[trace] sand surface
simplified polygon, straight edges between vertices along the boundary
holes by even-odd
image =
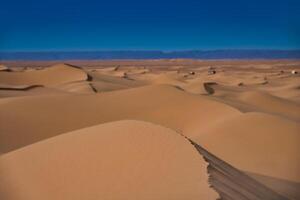
[[[46,62],[3,62],[0,71],[0,197],[10,200],[37,199],[215,199],[231,194],[231,199],[261,199],[262,196],[253,195],[256,189],[238,194],[232,192],[238,186],[214,171],[206,169],[208,165],[214,166],[211,160],[200,153],[189,143],[190,139],[222,163],[226,163],[234,168],[224,168],[229,175],[232,170],[238,175],[231,178],[251,184],[256,183],[265,189],[258,192],[266,199],[282,198],[300,199],[300,74],[291,74],[292,70],[300,71],[300,61],[294,60],[249,61],[210,61],[173,59],[171,60],[84,61]],[[209,175],[216,179],[227,184],[208,180]],[[244,190],[242,182],[238,190]]]
[[[0,192],[4,199],[20,199],[24,200],[45,199],[79,199],[187,199],[215,199],[218,194],[209,188],[208,177],[206,170],[207,163],[202,158],[184,137],[169,129],[145,122],[137,121],[119,121],[103,124],[67,133],[3,155],[0,160],[2,180],[0,184]],[[51,168],[48,163],[52,163]]]

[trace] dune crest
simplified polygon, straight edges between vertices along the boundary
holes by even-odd
[[[180,131],[188,136],[195,134],[199,134],[199,131],[207,126],[213,125],[215,122],[240,113],[238,111],[226,105],[214,101],[210,101],[202,97],[189,94],[175,87],[167,85],[154,85],[93,95],[45,95],[14,98],[0,104],[0,151],[7,152],[62,133],[106,122],[125,119],[138,119],[155,123]],[[193,114],[190,113],[193,109]],[[22,138],[21,140],[16,138]],[[217,110],[210,112],[215,109]]]
[[[0,72],[0,84],[17,85],[58,85],[64,83],[78,81],[87,80],[88,78],[87,74],[81,69],[67,64],[57,64],[55,65],[44,69],[38,70],[33,70],[21,72]]]

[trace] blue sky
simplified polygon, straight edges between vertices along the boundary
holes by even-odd
[[[169,50],[206,49],[300,49],[300,0],[212,0],[184,0],[180,1],[172,0],[83,0],[53,0],[49,1],[35,0],[1,0],[0,13],[0,51],[26,51],[75,50]]]

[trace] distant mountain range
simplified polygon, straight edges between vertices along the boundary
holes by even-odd
[[[108,59],[173,59],[177,58],[196,59],[300,59],[300,50],[202,50],[180,51],[171,51],[167,52],[163,51],[127,51],[122,51],[60,51],[38,52],[0,52],[0,60],[85,60]]]

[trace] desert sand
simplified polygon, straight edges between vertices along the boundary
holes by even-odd
[[[119,199],[252,199],[300,199],[300,75],[291,73],[293,70],[300,72],[300,60],[225,60],[213,61],[172,59],[170,60],[121,60],[99,61],[35,61],[2,62],[0,69],[0,199],[14,200],[63,199],[61,200],[98,199],[110,200]]]

